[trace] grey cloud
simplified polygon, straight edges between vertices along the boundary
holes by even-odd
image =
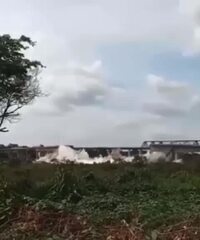
[[[173,100],[171,101],[178,100],[183,100],[186,98],[191,97],[192,93],[192,91],[189,85],[188,84],[177,81],[167,80],[160,76],[151,74],[147,76],[147,81],[150,86],[159,94],[163,97],[167,98],[169,100]]]
[[[155,95],[154,96],[155,100],[151,102],[144,102],[143,106],[143,110],[150,113],[155,115],[160,116],[167,118],[183,118],[190,112],[191,108],[192,100],[195,94],[195,92],[189,84],[178,81],[170,80],[168,80],[161,76],[151,74],[147,76],[147,82],[150,87],[151,92],[153,90]]]
[[[122,121],[114,127],[114,129],[118,134],[120,136],[124,139],[131,142],[135,145],[135,144],[138,146],[145,140],[151,139],[153,134],[160,132],[161,130],[166,128],[166,126],[165,119],[152,115],[144,114],[142,115],[134,118],[134,116],[132,117],[132,121],[131,119],[127,119]]]
[[[66,111],[73,110],[74,107],[81,106],[85,106],[98,105],[104,102],[107,93],[107,89],[102,87],[96,88],[98,87],[89,86],[88,88],[80,90],[77,91],[76,94],[72,95],[67,91],[66,93],[61,93],[63,94],[57,97],[58,98],[53,99],[55,106],[61,110]]]
[[[157,91],[161,94],[169,96],[169,97],[172,96],[178,97],[181,96],[181,97],[187,95],[189,91],[189,88],[188,90],[187,86],[179,84],[180,85],[172,85],[168,84],[164,84],[162,85],[158,85],[157,87]]]
[[[145,103],[143,106],[144,111],[160,116],[167,118],[173,118],[182,117],[186,115],[187,111],[188,110],[184,109],[178,105],[172,105],[167,103],[163,103],[159,102],[161,103]]]
[[[152,135],[151,139],[154,140],[174,140],[183,139],[187,139],[188,135],[187,137],[187,134],[179,133],[173,133],[173,131],[168,129],[169,130],[161,133],[152,134]],[[172,133],[169,133],[170,132]]]
[[[140,117],[136,117],[135,119],[121,122],[121,123],[116,125],[115,127],[116,129],[120,129],[127,130],[134,129],[136,130],[141,128],[144,129],[148,126],[148,127],[151,126],[155,125],[155,126],[161,123],[163,118],[155,116],[151,115],[152,116],[144,115]]]
[[[52,75],[46,75],[42,85],[43,92],[47,93],[47,97],[41,98],[36,101],[30,109],[30,115],[32,110],[36,114],[40,113],[44,116],[50,117],[61,116],[67,112],[74,111],[76,108],[92,106],[98,106],[103,105],[111,94],[114,88],[112,85],[108,85],[107,81],[104,78],[102,70],[101,61],[96,61],[90,65],[72,64],[62,68],[60,74],[57,74],[57,70],[52,72]]]
[[[49,86],[49,101],[51,105],[51,108],[55,108],[61,112],[67,112],[73,110],[78,107],[91,106],[98,106],[102,104],[106,101],[107,97],[112,90],[112,86],[108,85],[103,76],[101,66],[101,61],[97,61],[92,64],[87,66],[79,65],[73,66],[67,66],[63,74],[57,77],[56,83],[52,77],[52,82],[48,82],[46,86],[48,88]]]

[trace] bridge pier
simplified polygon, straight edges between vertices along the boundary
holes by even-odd
[[[175,151],[174,155],[174,159],[172,160],[177,160],[179,156],[178,152]]]

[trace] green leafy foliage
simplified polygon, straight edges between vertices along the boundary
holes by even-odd
[[[106,224],[118,223],[122,221],[129,223],[136,219],[138,224],[151,232],[163,226],[167,226],[183,219],[198,215],[200,211],[200,168],[190,169],[184,166],[180,166],[164,163],[163,165],[155,164],[141,167],[137,167],[133,164],[124,164],[114,165],[104,164],[88,166],[82,165],[51,166],[45,165],[38,165],[22,166],[17,169],[11,167],[5,166],[0,167],[2,178],[0,185],[1,200],[0,201],[0,220],[2,225],[11,218],[17,206],[21,206],[32,207],[38,210],[48,210],[76,214],[88,217],[97,228]]]
[[[0,132],[6,132],[8,131],[6,127],[2,127],[5,121],[11,121],[19,116],[19,109],[26,105],[30,103],[37,97],[41,95],[41,93],[37,76],[38,76],[39,70],[44,66],[38,61],[33,61],[25,57],[25,52],[30,46],[34,46],[34,41],[33,43],[29,37],[23,36],[17,39],[13,38],[9,35],[2,35],[0,38]]]

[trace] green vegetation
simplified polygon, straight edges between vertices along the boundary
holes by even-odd
[[[8,132],[8,128],[4,126],[6,122],[12,122],[18,119],[20,115],[19,110],[25,106],[33,102],[34,99],[42,95],[39,84],[38,75],[43,66],[39,61],[33,61],[28,58],[26,58],[25,53],[28,48],[34,46],[35,44],[31,39],[23,35],[19,38],[13,38],[9,35],[0,35],[0,132]]]
[[[0,185],[0,231],[3,237],[0,234],[0,239],[44,239],[63,239],[62,234],[56,233],[50,233],[48,229],[38,230],[38,237],[34,232],[34,237],[30,234],[37,230],[18,229],[19,238],[13,236],[12,230],[18,226],[19,213],[24,216],[24,212],[28,211],[35,214],[41,214],[47,221],[47,212],[55,217],[55,214],[61,214],[66,217],[78,216],[79,221],[75,223],[77,224],[83,221],[87,228],[82,230],[84,234],[91,234],[80,238],[66,238],[69,239],[110,239],[103,236],[106,232],[107,226],[121,226],[124,224],[128,226],[133,226],[139,230],[151,239],[174,239],[172,238],[156,238],[159,236],[157,232],[162,231],[172,225],[186,220],[198,222],[200,207],[200,167],[189,166],[165,163],[145,166],[137,166],[128,163],[114,165],[110,164],[90,165],[73,165],[57,166],[43,164],[39,165],[31,165],[18,167],[0,166],[0,173],[1,178]],[[112,239],[124,239],[122,238],[109,238]],[[136,239],[146,239],[141,237]]]

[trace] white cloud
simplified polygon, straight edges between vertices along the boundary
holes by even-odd
[[[197,39],[196,44],[199,42],[199,4],[198,0],[139,0],[94,0],[96,1],[86,0],[81,1],[61,0],[58,3],[53,0],[33,1],[20,0],[16,2],[12,0],[6,0],[1,5],[0,14],[1,18],[0,25],[1,32],[8,32],[14,34],[27,34],[39,41],[44,40],[44,47],[40,49],[46,55],[51,56],[61,54],[62,58],[65,52],[67,57],[82,58],[83,54],[85,59],[91,51],[98,43],[102,43],[146,41],[155,41],[170,42],[172,46],[176,45],[176,47],[184,49],[188,45],[189,49],[194,39]],[[60,50],[56,54],[56,49]],[[7,14],[9,11],[9,19]],[[192,33],[194,38],[191,37]]]
[[[138,139],[181,139],[198,137],[199,132],[198,129],[198,120],[200,116],[200,96],[196,90],[195,86],[187,82],[183,83],[173,80],[167,80],[162,76],[152,75],[147,75],[146,87],[139,93],[145,92],[147,97],[142,99],[143,104],[142,108],[138,109],[138,113],[128,117],[128,121],[127,119],[122,120],[116,127],[120,132],[122,136],[130,135],[134,136],[138,136]]]
[[[186,17],[187,21],[187,27],[190,28],[189,40],[188,47],[185,51],[185,54],[188,55],[194,54],[200,52],[200,2],[197,0],[179,0],[179,9],[182,14]]]
[[[84,40],[89,42],[94,41],[116,41],[120,42],[125,41],[147,40],[158,40],[158,39],[171,41],[171,38],[176,41],[183,37],[182,26],[184,17],[178,13],[178,0],[144,0],[140,1],[136,0],[120,0],[72,1],[60,0],[58,3],[53,0],[45,0],[41,1],[37,0],[32,1],[20,0],[16,3],[11,0],[8,0],[2,4],[0,12],[2,18],[8,19],[0,24],[2,31],[11,32],[18,34],[22,32],[28,34],[45,34],[48,36],[56,36],[61,39],[64,35],[66,40],[78,44],[85,44]],[[7,18],[7,12],[9,12],[9,18]],[[13,6],[11,10],[10,5]]]
[[[173,48],[194,52],[200,50],[199,2],[194,0],[79,0],[61,0],[57,2],[53,0],[20,0],[16,1],[9,0],[1,2],[0,17],[0,27],[1,33],[8,33],[15,35],[26,34],[38,42],[37,47],[29,51],[29,55],[33,58],[40,59],[47,68],[43,71],[41,84],[43,89],[50,94],[48,98],[39,99],[36,103],[24,110],[22,120],[17,124],[11,125],[11,132],[1,137],[3,142],[15,141],[21,143],[40,143],[49,144],[66,143],[80,145],[131,145],[135,143],[139,144],[142,140],[174,131],[174,135],[180,136],[181,132],[190,121],[188,114],[192,118],[199,108],[199,97],[190,84],[169,80],[161,76],[153,75],[148,75],[148,82],[143,89],[139,88],[133,89],[122,89],[110,84],[104,70],[96,50],[98,45],[105,44],[145,42],[166,43]],[[178,120],[179,126],[174,126],[170,119]],[[34,122],[34,127],[29,123]],[[110,71],[114,71],[115,66]]]
[[[81,75],[85,78],[82,83],[82,78],[78,78],[78,88],[73,87],[74,80],[69,84],[71,78],[67,78],[66,86],[61,84],[62,88],[57,88],[56,84],[50,88],[56,92],[49,98],[44,98],[45,103],[41,109],[41,101],[37,102],[40,106],[33,105],[28,111],[24,113],[22,120],[16,125],[11,125],[11,132],[3,136],[5,142],[15,141],[25,144],[43,143],[48,144],[60,144],[65,143],[67,144],[97,146],[128,146],[139,145],[144,139],[160,139],[188,137],[197,137],[199,132],[193,127],[198,125],[197,116],[197,109],[199,108],[200,96],[193,90],[186,100],[188,105],[177,105],[176,101],[172,101],[166,98],[166,92],[160,91],[160,82],[173,91],[172,86],[177,87],[179,82],[167,80],[163,77],[155,76],[155,79],[162,79],[162,81],[150,81],[152,85],[149,87],[148,80],[145,88],[137,92],[138,96],[148,96],[151,101],[147,101],[145,97],[140,100],[132,94],[132,100],[136,99],[134,103],[140,107],[130,109],[133,101],[126,101],[117,103],[117,99],[125,99],[126,94],[128,95],[133,90],[118,89],[108,84],[104,78],[99,78],[97,72],[101,69],[100,77],[102,73],[102,68],[101,64],[97,62],[89,66],[75,67],[80,70],[73,73],[88,73]],[[102,104],[107,105],[107,108],[103,107],[99,108],[95,98],[96,90],[90,92],[90,85],[96,84],[96,80],[98,82],[97,86],[104,87],[109,94],[103,95]],[[73,96],[83,96],[76,93],[82,88],[88,90],[87,94],[92,97],[89,102],[83,101],[84,105]],[[70,88],[73,93],[65,98],[61,98],[64,103],[64,107],[54,103],[56,94],[61,92],[66,93]],[[193,89],[191,85],[187,84],[183,86]],[[30,122],[34,122],[34,128],[30,127]],[[181,97],[182,91],[178,92]],[[66,106],[71,107],[70,111]],[[194,126],[191,128],[191,122]],[[40,109],[40,113],[36,112]],[[62,97],[62,94],[57,95]],[[143,102],[143,109],[141,107]]]

